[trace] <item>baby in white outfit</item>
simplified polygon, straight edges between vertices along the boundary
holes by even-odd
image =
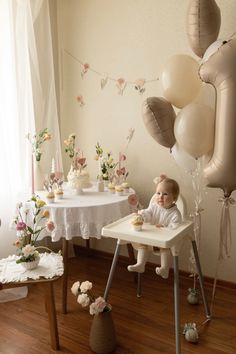
[[[174,180],[166,177],[165,175],[161,175],[157,184],[155,196],[151,200],[149,205],[147,209],[143,209],[138,212],[143,218],[144,222],[148,222],[154,225],[159,228],[161,227],[165,227],[173,229],[177,228],[182,221],[181,213],[180,212],[175,204],[178,198],[179,192],[179,187],[178,183]],[[133,246],[137,251],[137,263],[133,265],[128,265],[128,270],[132,272],[137,272],[141,273],[144,272],[146,263],[149,255],[153,248],[150,246],[134,243],[133,242]],[[168,249],[160,248],[161,263],[161,267],[156,267],[156,273],[164,278],[168,278],[169,274],[170,262],[170,250]]]

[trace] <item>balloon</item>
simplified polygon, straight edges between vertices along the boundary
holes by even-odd
[[[205,176],[208,182],[208,186],[222,188],[226,196],[230,195],[236,188],[236,165],[235,161],[236,151],[236,64],[236,41],[235,39],[223,44],[205,63],[201,65],[199,73],[201,78],[204,82],[209,83],[215,87],[217,96],[216,113],[215,134],[214,149],[212,158],[204,170]]]
[[[166,147],[172,147],[175,143],[175,139],[173,130],[174,128],[174,123],[176,116],[175,112],[171,104],[163,98],[153,97],[149,97],[143,102],[142,109],[143,120],[146,127],[150,135],[160,144]]]
[[[203,58],[204,53],[211,43],[213,43],[217,38],[219,33],[221,22],[221,16],[219,8],[214,0],[209,0],[205,1],[201,0],[191,0],[189,4],[187,15],[187,34],[189,43],[191,48],[196,55]]]
[[[175,144],[171,150],[172,155],[177,164],[182,168],[184,168],[185,171],[190,173],[196,170],[197,166],[197,160],[195,159],[183,150],[178,144],[179,143],[175,143]]]
[[[201,86],[201,81],[198,74],[199,66],[196,60],[190,56],[186,55],[175,55],[168,60],[162,72],[161,77],[162,84],[164,92],[164,97],[171,103],[176,107],[181,108],[190,103],[195,98],[198,93]]]
[[[210,56],[211,56],[225,43],[223,42],[227,42],[227,41],[222,39],[218,39],[218,40],[212,43],[206,50],[202,59],[202,64],[210,58]]]
[[[178,114],[175,123],[174,128],[174,132],[176,140],[181,147],[194,158],[198,158],[207,153],[211,150],[213,146],[214,130],[214,111],[208,106],[204,104],[192,103],[182,109]]]

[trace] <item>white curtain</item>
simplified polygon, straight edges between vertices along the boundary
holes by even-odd
[[[50,172],[52,158],[59,157],[59,162],[62,167],[61,150],[54,75],[52,41],[50,23],[49,5],[47,0],[0,0],[0,133],[0,164],[1,168],[0,179],[0,217],[2,224],[0,231],[0,258],[4,257],[16,251],[12,244],[15,239],[15,231],[10,229],[10,223],[14,216],[16,202],[20,199],[30,195],[31,187],[31,147],[26,137],[27,133],[34,134],[47,127],[52,135],[52,140],[45,142],[43,147],[44,151],[41,162],[45,173]]]

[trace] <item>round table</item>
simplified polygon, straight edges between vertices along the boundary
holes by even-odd
[[[50,219],[55,223],[55,228],[51,235],[52,241],[57,241],[62,238],[63,249],[64,269],[62,296],[62,312],[67,313],[67,293],[68,271],[68,241],[75,237],[81,237],[88,240],[91,237],[96,237],[97,239],[101,239],[101,232],[103,227],[131,213],[135,209],[129,204],[128,199],[129,195],[135,193],[133,189],[130,188],[129,192],[125,193],[125,191],[121,196],[114,193],[112,194],[106,187],[104,192],[97,192],[97,183],[92,183],[92,188],[83,189],[83,193],[79,195],[76,195],[75,191],[69,188],[65,182],[63,199],[55,200],[55,202],[47,204],[45,207],[50,213]],[[132,246],[129,244],[127,247],[130,259],[133,264],[135,259]],[[38,191],[37,193],[41,199],[46,200],[46,191]],[[48,235],[46,228],[40,235],[40,239]]]
[[[65,238],[66,240],[70,240],[74,237],[78,236],[87,239],[94,237],[100,240],[102,227],[127,215],[132,212],[132,208],[128,201],[128,196],[134,193],[134,189],[130,189],[130,192],[125,193],[121,196],[109,192],[107,188],[102,192],[97,192],[97,184],[93,183],[91,188],[83,189],[83,193],[80,195],[76,195],[75,191],[65,186],[63,199],[55,200],[55,202],[47,204],[46,207],[50,213],[50,218],[55,224],[55,229],[51,234],[52,241],[57,241],[61,238]],[[46,192],[44,191],[37,192],[44,201],[46,197]],[[48,235],[47,231],[45,230],[41,233],[41,237],[44,237]]]

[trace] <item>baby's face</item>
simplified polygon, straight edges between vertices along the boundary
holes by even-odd
[[[171,186],[163,181],[164,182],[160,182],[157,186],[156,191],[157,198],[156,199],[158,205],[164,208],[170,208],[174,203],[175,202]]]

